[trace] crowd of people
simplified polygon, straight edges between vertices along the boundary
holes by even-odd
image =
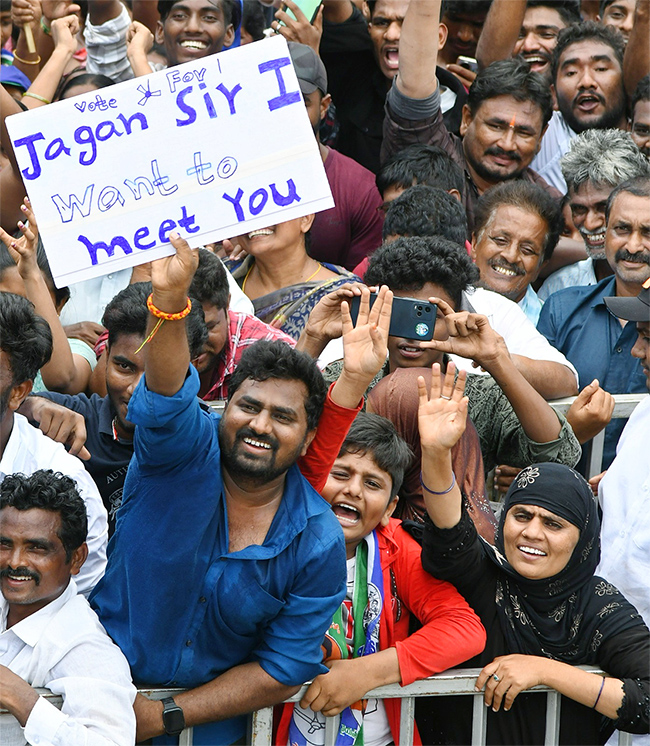
[[[401,701],[366,696],[385,684],[407,685],[454,667],[479,669],[476,687],[488,708],[487,744],[545,744],[545,697],[527,691],[541,684],[561,694],[558,744],[602,744],[626,731],[636,746],[650,746],[650,458],[650,0],[323,0],[314,10],[290,0],[0,0],[0,100],[0,741],[8,746],[174,744],[188,726],[197,745],[247,744],[249,713],[274,706],[273,743],[324,745],[327,717],[340,716],[337,745],[400,745]],[[275,36],[285,37],[335,206],[194,249],[178,230],[169,234],[172,255],[58,288],[7,130],[8,117]],[[472,738],[472,696],[417,698],[415,744],[469,744]],[[644,395],[628,419],[612,416],[618,394]],[[594,471],[593,439],[604,430],[603,463]],[[161,700],[147,697],[137,688],[182,690]],[[38,688],[62,697],[59,709]],[[569,407],[548,403],[569,396]]]

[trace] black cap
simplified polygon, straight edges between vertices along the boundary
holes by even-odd
[[[604,302],[610,311],[619,318],[635,322],[650,322],[650,278],[643,284],[641,292],[635,297],[608,297],[604,298]]]
[[[288,45],[292,62],[300,85],[301,93],[309,95],[318,88],[324,96],[327,92],[327,76],[324,64],[316,52],[309,46],[295,42],[289,42]]]

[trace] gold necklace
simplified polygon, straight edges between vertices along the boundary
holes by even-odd
[[[244,280],[242,284],[242,292],[245,293],[245,289],[246,283],[251,272],[254,266],[254,261],[250,267],[245,276]],[[304,282],[308,282],[316,276],[322,267],[322,263],[319,262],[316,271],[307,278]]]

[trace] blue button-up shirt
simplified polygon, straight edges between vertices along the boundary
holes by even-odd
[[[322,664],[321,640],[344,596],[346,580],[345,548],[342,531],[328,503],[314,491],[295,465],[287,473],[283,498],[263,543],[229,553],[228,520],[221,473],[217,415],[202,410],[198,401],[199,377],[194,367],[178,393],[170,398],[148,391],[143,377],[129,404],[128,419],[136,424],[134,452],[125,483],[123,504],[118,513],[116,532],[111,541],[107,570],[91,601],[105,627],[127,657],[136,683],[196,688],[236,665],[255,660],[271,677],[288,686],[298,685],[327,670]],[[195,743],[231,743],[244,734],[241,718],[212,724],[209,737],[201,738],[203,727],[195,729]]]
[[[632,357],[630,353],[637,337],[636,325],[630,321],[624,326],[606,307],[603,298],[616,295],[615,277],[609,277],[594,285],[566,288],[551,295],[543,306],[538,324],[538,330],[545,335],[551,344],[565,354],[578,371],[580,388],[587,386],[595,377],[599,380],[601,387],[612,394],[643,393],[647,390],[645,377],[639,360]],[[608,468],[614,457],[617,442],[627,420],[615,419],[606,428],[602,469]],[[584,472],[584,456],[579,467]]]

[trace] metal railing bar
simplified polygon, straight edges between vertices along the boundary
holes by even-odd
[[[487,708],[484,702],[482,693],[475,693],[473,697],[472,735],[472,746],[485,746],[487,729]]]
[[[414,731],[415,699],[412,697],[404,697],[401,702],[400,722],[399,731],[399,742],[400,746],[412,746],[414,739]]]
[[[558,743],[559,739],[560,721],[560,694],[555,691],[549,691],[547,695],[546,720],[545,733],[545,746],[553,746]]]

